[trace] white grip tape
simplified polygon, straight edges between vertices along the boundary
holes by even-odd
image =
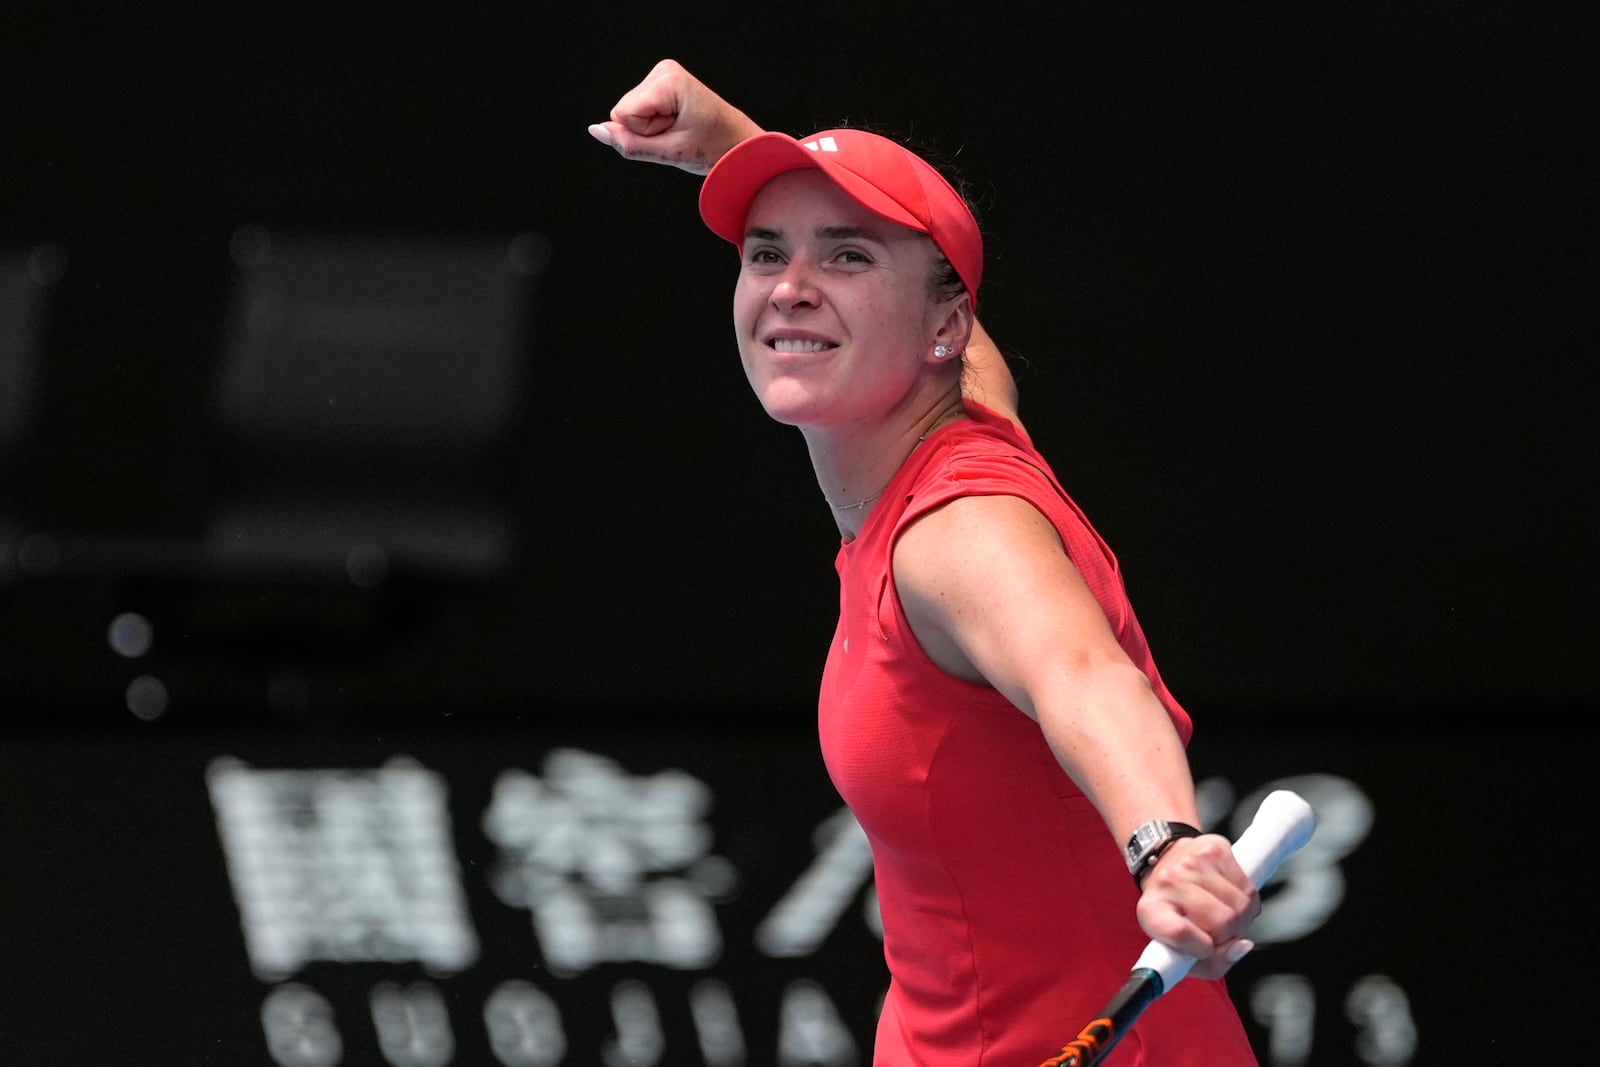
[[[1314,811],[1302,797],[1288,790],[1276,790],[1265,797],[1251,823],[1232,846],[1234,857],[1258,889],[1269,880],[1283,861],[1310,840],[1316,825]],[[1195,960],[1153,940],[1137,960],[1135,969],[1148,968],[1161,976],[1164,990],[1169,990],[1188,973]]]

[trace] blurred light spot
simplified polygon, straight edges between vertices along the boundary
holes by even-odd
[[[125,698],[128,709],[138,718],[144,721],[153,721],[159,718],[166,712],[168,704],[168,691],[164,684],[153,676],[145,675],[134,679],[127,688]]]
[[[132,659],[141,657],[149,651],[153,642],[153,628],[147,619],[138,613],[126,612],[114,617],[108,629],[108,641],[113,651],[122,656]]]

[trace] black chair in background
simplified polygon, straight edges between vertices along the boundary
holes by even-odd
[[[157,538],[112,530],[85,535],[43,529],[27,537],[23,572],[42,588],[103,590],[109,614],[93,624],[120,661],[125,707],[140,719],[156,719],[178,705],[299,716],[330,710],[318,692],[348,693],[359,675],[378,688],[411,638],[424,637],[454,599],[493,589],[517,563],[518,537],[507,496],[533,332],[537,285],[550,256],[546,239],[532,232],[482,240],[425,236],[317,235],[244,227],[231,238],[232,279],[197,460],[209,471],[200,528],[193,536]]]
[[[518,538],[505,498],[510,476],[508,450],[522,405],[537,282],[548,260],[548,244],[537,233],[480,239],[315,236],[247,227],[234,234],[230,250],[236,268],[209,413],[215,432],[216,493],[196,552],[202,600],[191,593],[186,628],[219,659],[265,664],[270,705],[289,713],[313,707],[310,676],[365,666],[375,670],[412,636],[425,633],[453,598],[493,587],[517,561]]]
[[[237,268],[211,413],[221,442],[221,490],[202,545],[205,567],[215,575],[308,584],[379,585],[396,575],[448,581],[483,581],[500,576],[513,559],[515,537],[495,493],[496,463],[518,410],[531,322],[531,288],[549,256],[543,239],[535,235],[474,241],[310,237],[250,227],[236,232],[230,249]]]

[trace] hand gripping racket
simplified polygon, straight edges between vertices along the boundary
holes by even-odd
[[[1046,1061],[1039,1067],[1088,1067],[1099,1063],[1150,1005],[1188,973],[1195,960],[1152,940],[1137,960],[1123,987],[1101,1012],[1056,1056]],[[1268,881],[1281,863],[1310,839],[1315,828],[1315,816],[1309,804],[1294,792],[1280,790],[1270,793],[1261,803],[1253,820],[1233,846],[1234,857],[1258,889]]]

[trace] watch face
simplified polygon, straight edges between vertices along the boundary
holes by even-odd
[[[1135,832],[1133,845],[1142,849],[1166,836],[1168,832],[1167,824],[1163,821],[1158,820],[1142,824]]]
[[[1135,831],[1126,849],[1127,864],[1136,881],[1140,881],[1143,872],[1165,849],[1168,843],[1177,838],[1197,835],[1201,831],[1186,824],[1157,819],[1141,824]]]
[[[1167,837],[1169,833],[1167,823],[1159,819],[1142,824],[1136,828],[1132,839],[1127,846],[1126,851],[1130,863],[1139,859],[1141,855],[1156,843]]]

